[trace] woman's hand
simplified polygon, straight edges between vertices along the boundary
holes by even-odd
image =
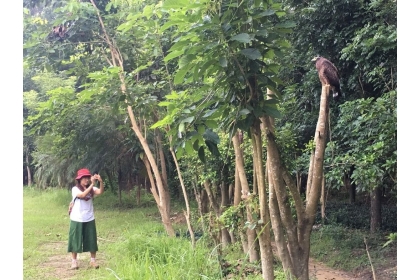
[[[94,175],[99,182],[102,182],[102,179],[100,175],[98,174],[96,174]]]
[[[95,185],[97,178],[98,177],[95,177],[99,175],[94,175],[90,177],[92,178],[89,180],[91,180],[91,184],[94,185]]]

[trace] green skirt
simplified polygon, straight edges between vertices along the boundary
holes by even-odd
[[[87,252],[94,252],[98,251],[97,238],[96,227],[95,220],[88,222],[82,222],[70,221],[69,237],[68,242],[68,252],[74,252],[78,253]]]

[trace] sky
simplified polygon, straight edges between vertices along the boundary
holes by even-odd
[[[23,105],[22,98],[22,34],[23,26],[22,1],[5,1],[2,6],[9,16],[0,17],[0,25],[2,40],[0,49],[3,62],[0,69],[2,104],[3,108],[0,112],[1,130],[1,156],[0,167],[4,191],[1,197],[0,207],[1,219],[3,225],[0,235],[3,245],[3,251],[0,255],[0,261],[3,275],[14,275],[13,279],[23,279],[23,194],[21,186],[22,182],[22,148],[23,138],[22,123],[23,119],[22,112]],[[419,191],[420,184],[416,175],[420,173],[416,163],[420,155],[418,147],[420,143],[417,138],[417,130],[420,126],[418,116],[420,110],[419,101],[419,90],[416,83],[419,79],[417,66],[420,61],[417,55],[419,51],[418,34],[419,2],[411,1],[408,5],[406,1],[400,1],[398,5],[398,86],[398,119],[397,123],[398,131],[398,231],[399,235],[398,248],[398,279],[409,279],[419,273],[413,272],[418,266],[416,254],[420,248],[416,222],[419,221],[418,215]]]

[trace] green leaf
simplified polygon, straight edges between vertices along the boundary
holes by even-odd
[[[201,145],[198,151],[198,155],[200,160],[204,163],[205,163],[205,153],[203,145],[202,147]]]
[[[210,128],[215,129],[219,126],[217,122],[213,120],[206,120],[205,122],[206,126]]]
[[[186,54],[188,55],[183,56],[180,58],[178,64],[180,69],[181,68],[182,68],[187,65],[191,63],[196,57],[197,56],[190,54]]]
[[[281,115],[279,111],[275,108],[268,106],[264,106],[263,109],[264,112],[269,116],[276,118],[281,118]]]
[[[184,54],[184,50],[177,50],[170,52],[164,59],[165,63],[166,62],[183,54]]]
[[[177,159],[181,158],[182,157],[184,153],[184,149],[180,148],[179,147],[176,151],[176,155]]]
[[[227,67],[227,61],[226,57],[220,57],[219,59],[219,63],[222,67],[226,68],[224,67]]]
[[[191,141],[186,141],[185,144],[185,150],[188,155],[192,155],[194,153],[193,144],[192,145]]]
[[[205,126],[203,125],[199,125],[198,128],[198,133],[200,134],[204,134],[205,130]]]
[[[207,129],[203,135],[203,138],[206,140],[208,140],[214,143],[218,144],[220,143],[220,139],[218,135],[216,133],[209,129]]]
[[[252,60],[258,59],[262,58],[262,56],[259,50],[254,48],[248,48],[240,51],[240,52],[248,58]]]
[[[109,12],[111,9],[113,5],[113,4],[114,3],[110,2],[106,5],[105,10],[105,11]]]
[[[199,140],[198,139],[194,141],[193,146],[194,150],[198,151],[199,149]]]
[[[180,133],[185,132],[185,123],[183,122],[181,122],[178,128],[178,130]]]
[[[253,17],[256,18],[260,18],[265,16],[269,16],[275,14],[275,11],[271,9],[269,9]]]
[[[181,121],[183,123],[191,123],[194,119],[194,117],[192,116],[187,118],[186,118]]]
[[[189,69],[189,67],[185,67],[180,69],[179,69],[176,74],[174,78],[174,83],[175,85],[183,83],[185,75],[186,75]]]
[[[288,29],[292,28],[296,26],[296,23],[292,21],[288,20],[289,21],[285,21],[281,23],[276,24],[276,28],[281,28]]]
[[[221,156],[220,155],[220,153],[217,147],[217,145],[210,141],[206,140],[205,141],[205,142],[208,148],[211,153],[212,154],[217,157]]]
[[[250,35],[246,33],[243,33],[236,35],[231,38],[230,41],[237,41],[243,43],[250,43],[252,39]]]

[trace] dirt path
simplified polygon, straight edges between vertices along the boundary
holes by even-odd
[[[64,254],[67,245],[67,241],[58,241],[54,242],[51,242],[41,245],[39,249],[49,253],[48,261],[45,262],[40,265],[41,268],[45,268],[45,278],[49,279],[54,278],[62,280],[68,280],[73,279],[76,275],[76,271],[70,269],[71,261],[69,254]],[[82,259],[87,257],[82,254],[78,257],[82,260],[78,261],[80,267],[88,266],[88,260],[84,261]]]
[[[315,260],[310,258],[309,261],[309,275],[311,279],[324,280],[343,280],[358,279],[353,277],[352,277],[348,274],[345,272],[337,270],[332,269]]]

